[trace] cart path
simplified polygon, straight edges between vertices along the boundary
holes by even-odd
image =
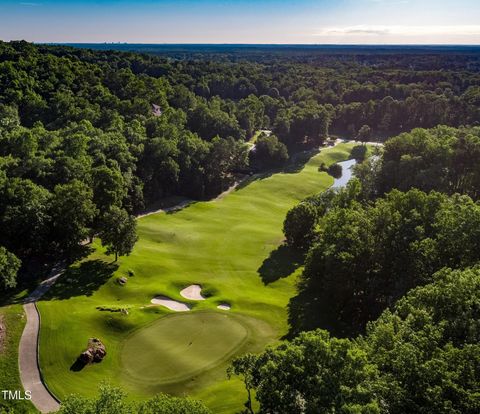
[[[53,269],[50,277],[42,282],[26,299],[23,308],[27,318],[25,327],[20,340],[19,349],[19,358],[18,362],[21,382],[25,391],[30,391],[33,405],[42,413],[50,413],[58,411],[60,407],[60,403],[53,394],[49,391],[44,382],[39,368],[38,357],[38,353],[40,322],[40,316],[37,308],[36,303],[48,290],[62,274],[64,269],[63,265],[58,265]]]

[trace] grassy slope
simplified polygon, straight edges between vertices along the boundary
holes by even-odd
[[[6,337],[0,350],[0,390],[10,390],[12,391],[19,390],[23,392],[23,388],[20,381],[18,369],[18,346],[22,332],[26,322],[25,316],[21,305],[13,305],[0,308],[0,314],[6,329]],[[17,413],[32,413],[37,412],[29,401],[5,401],[0,393],[0,412],[2,409],[13,409]]]
[[[245,396],[239,380],[225,381],[225,371],[228,361],[221,362],[217,367],[189,380],[170,385],[140,386],[123,372],[120,354],[126,338],[138,329],[144,327],[170,312],[161,308],[144,307],[156,294],[165,294],[175,299],[185,301],[179,294],[180,289],[191,283],[199,283],[215,294],[204,302],[192,302],[194,310],[215,309],[217,304],[224,301],[232,304],[232,313],[249,321],[249,338],[242,350],[256,352],[281,337],[288,330],[286,305],[295,292],[295,282],[298,271],[267,284],[263,282],[258,271],[263,262],[282,241],[282,225],[286,212],[296,203],[311,194],[322,191],[332,184],[333,178],[316,170],[321,162],[331,163],[348,158],[350,146],[342,144],[334,148],[324,150],[309,161],[301,171],[290,173],[280,173],[254,181],[219,201],[200,202],[174,214],[156,214],[140,219],[138,228],[140,239],[131,256],[122,258],[116,276],[125,275],[130,268],[135,274],[125,287],[120,287],[111,276],[104,257],[99,248],[80,269],[71,269],[72,277],[66,275],[61,283],[52,290],[50,299],[39,303],[43,323],[41,333],[41,366],[50,388],[61,398],[72,392],[91,394],[103,378],[123,386],[137,398],[160,390],[182,395],[186,393],[203,400],[216,412],[232,412],[240,408]],[[84,348],[88,338],[93,336],[101,338],[107,346],[108,356],[102,363],[77,372],[69,370],[76,357]],[[129,316],[96,310],[97,306],[120,306],[129,306]]]

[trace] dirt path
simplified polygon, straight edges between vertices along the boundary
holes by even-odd
[[[59,265],[52,270],[50,277],[42,282],[29,296],[25,301],[23,306],[27,320],[19,345],[19,363],[20,379],[25,390],[31,391],[32,398],[32,402],[37,409],[42,413],[49,413],[58,411],[60,404],[58,400],[48,389],[43,381],[38,361],[39,332],[40,328],[40,316],[37,308],[36,303],[48,290],[62,274],[64,269],[63,265]]]

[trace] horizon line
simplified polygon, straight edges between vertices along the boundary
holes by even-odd
[[[51,41],[49,42],[28,42],[33,44],[56,45],[141,45],[164,46],[189,45],[190,46],[375,46],[442,46],[453,47],[457,46],[470,47],[480,47],[480,43],[471,44],[467,43],[383,43],[236,43],[213,43],[175,42],[126,42],[122,41],[114,42],[67,42]],[[20,39],[16,41],[21,41]]]

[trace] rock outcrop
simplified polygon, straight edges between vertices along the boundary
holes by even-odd
[[[95,362],[101,362],[105,357],[107,355],[105,346],[99,339],[95,338],[90,338],[88,342],[87,349],[80,355],[79,360],[85,364],[89,364]]]

